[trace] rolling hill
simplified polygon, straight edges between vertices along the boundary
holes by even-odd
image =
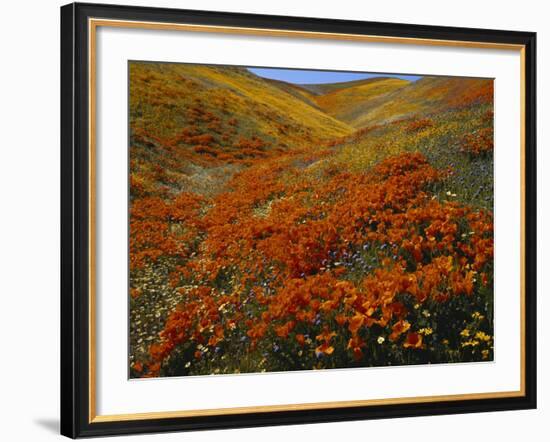
[[[245,68],[142,62],[131,62],[130,67],[130,99],[129,107],[133,189],[135,194],[172,193],[191,188],[197,190],[196,185],[209,188],[220,180],[213,176],[216,166],[221,168],[222,175],[228,175],[228,169],[238,169],[240,164],[290,150],[302,148],[315,143],[352,133],[353,128],[319,109],[300,88],[275,84],[248,72]]]
[[[316,108],[320,109],[316,102],[316,98],[317,94],[300,85],[297,85],[278,80],[268,79],[266,77],[265,81],[289,93],[299,99]]]
[[[245,68],[179,64],[141,63],[131,64],[130,115],[133,127],[144,128],[154,125],[156,131],[168,137],[177,134],[182,127],[196,125],[198,131],[226,134],[227,138],[256,136],[272,143],[277,141],[285,143],[301,141],[304,136],[314,138],[328,138],[348,133],[353,129],[319,110],[311,109],[312,104],[296,97],[298,88],[293,89],[291,84],[285,89],[250,73]],[[233,124],[233,120],[247,123],[243,127]]]
[[[299,85],[258,77],[244,68],[197,65],[133,62],[130,66],[130,132],[133,190],[135,195],[167,195],[189,190],[204,193],[214,192],[236,171],[250,165],[252,161],[325,144],[332,140],[357,138],[357,131],[412,118],[423,118],[463,108],[473,103],[484,104],[492,101],[492,80],[443,77],[425,77],[415,82],[395,78],[381,77],[342,83]],[[384,144],[392,137],[385,137]]]
[[[367,103],[361,110],[356,112],[354,118],[345,120],[355,128],[360,128],[415,116],[436,114],[450,109],[465,107],[475,102],[484,103],[492,101],[493,93],[492,81],[484,79],[476,79],[441,77],[425,77],[415,82],[407,85],[392,92],[375,97]]]
[[[372,77],[374,78],[363,79],[341,82],[332,83],[310,84],[302,84],[296,85],[312,93],[317,96],[324,95],[344,89],[362,86],[363,84],[382,79],[389,78],[387,77]]]
[[[411,84],[411,82],[403,79],[382,77],[350,82],[346,88],[345,83],[340,83],[329,85],[323,85],[326,92],[314,98],[319,107],[333,117],[350,124],[354,126],[356,120],[387,99],[388,95],[401,89]]]

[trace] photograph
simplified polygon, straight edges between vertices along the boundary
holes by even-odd
[[[339,2],[221,0],[142,0],[75,2],[64,0],[6,2],[3,10],[2,129],[0,176],[2,195],[2,329],[4,362],[0,385],[5,422],[0,429],[0,442],[55,442],[80,439],[131,442],[336,442],[353,441],[460,442],[542,441],[550,426],[550,382],[545,382],[543,364],[550,361],[550,321],[543,321],[549,290],[550,236],[542,227],[550,224],[549,192],[550,130],[542,130],[540,107],[550,102],[550,87],[539,87],[550,72],[550,34],[544,2],[527,1],[508,9],[495,0],[460,2],[444,9],[439,1]]]
[[[487,363],[494,361],[494,222],[494,79],[392,72],[361,72],[128,60],[128,375],[130,379],[398,366],[426,364]]]

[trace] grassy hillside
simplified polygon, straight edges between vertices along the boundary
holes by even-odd
[[[176,193],[183,190],[197,190],[199,185],[205,190],[220,183],[217,175],[225,175],[256,158],[263,158],[324,140],[351,133],[353,128],[323,112],[303,98],[250,73],[243,68],[137,62],[131,62],[130,67],[130,130],[132,181],[135,195]],[[219,172],[212,167],[221,167]]]
[[[301,86],[286,82],[272,79],[264,79],[269,83],[279,88],[301,100],[306,102],[309,105],[320,109],[316,102],[316,94],[305,88]]]
[[[323,164],[318,164],[319,168],[338,168],[346,167],[350,170],[362,171],[391,156],[411,152],[420,152],[438,169],[451,171],[444,184],[437,192],[440,198],[459,202],[475,207],[493,210],[493,81],[488,79],[475,79],[439,77],[426,77],[402,88],[374,99],[364,107],[363,113],[349,123],[362,128],[351,135],[332,142],[338,152]]]
[[[305,89],[318,96],[321,95],[325,95],[339,90],[351,88],[360,86],[366,83],[383,79],[388,77],[373,77],[373,78],[333,83],[309,84],[303,84],[297,85],[301,88]]]
[[[440,77],[426,77],[393,92],[373,99],[368,104],[361,113],[357,113],[355,117],[347,122],[355,127],[360,128],[425,114],[434,114],[455,108],[463,108],[472,104],[492,102],[493,94],[492,80]]]
[[[411,84],[410,81],[394,78],[387,78],[381,77],[376,78],[351,82],[347,87],[343,87],[341,82],[336,85],[323,85],[328,92],[317,96],[315,100],[319,107],[331,116],[355,126],[355,122],[382,102],[390,93],[400,90],[406,86]]]
[[[420,152],[438,169],[452,171],[439,191],[441,198],[449,199],[447,193],[453,195],[452,199],[466,204],[493,210],[493,108],[492,103],[476,102],[468,105],[442,108],[439,112],[412,116],[371,126],[356,131],[353,135],[328,143],[336,148],[335,154],[323,162],[316,165],[319,171],[329,169],[337,170],[345,167],[349,170],[359,172],[367,170],[375,164],[393,155],[398,155],[408,152]],[[480,90],[473,90],[476,94]]]

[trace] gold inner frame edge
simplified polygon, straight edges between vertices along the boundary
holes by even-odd
[[[525,396],[525,269],[525,102],[526,98],[525,83],[525,46],[520,44],[504,44],[498,43],[400,37],[271,29],[135,21],[88,18],[88,41],[89,135],[88,145],[89,153],[89,288],[89,404],[88,421],[92,423],[208,416],[307,410],[421,403],[433,402],[509,398]],[[520,240],[520,390],[512,391],[377,399],[239,407],[212,409],[205,409],[102,415],[96,415],[96,288],[95,284],[96,264],[96,237],[95,233],[96,183],[96,32],[99,26],[106,27],[180,31],[263,36],[286,37],[397,44],[507,50],[519,51],[520,55],[520,181],[521,213]]]

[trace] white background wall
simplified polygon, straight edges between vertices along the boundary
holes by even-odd
[[[1,413],[0,439],[8,441],[22,440],[37,441],[58,439],[59,380],[59,122],[59,6],[64,3],[57,0],[26,1],[2,4],[0,80],[0,402]],[[542,320],[549,303],[545,297],[544,262],[550,253],[550,243],[541,226],[550,220],[550,211],[542,196],[550,185],[550,177],[542,175],[548,155],[543,148],[549,141],[543,123],[547,114],[546,103],[550,102],[549,89],[545,82],[549,75],[548,52],[550,48],[549,15],[544,1],[481,1],[462,0],[457,2],[396,0],[372,2],[352,0],[311,1],[281,0],[266,2],[246,0],[165,0],[121,1],[126,4],[317,17],[538,31],[538,68],[539,272],[539,409],[535,411],[488,413],[471,415],[400,419],[343,423],[131,437],[124,440],[133,440],[240,441],[274,440],[329,441],[345,438],[384,441],[403,440],[409,442],[484,440],[545,440],[550,432],[549,383],[545,375],[550,351],[545,343],[550,334],[550,323]]]

